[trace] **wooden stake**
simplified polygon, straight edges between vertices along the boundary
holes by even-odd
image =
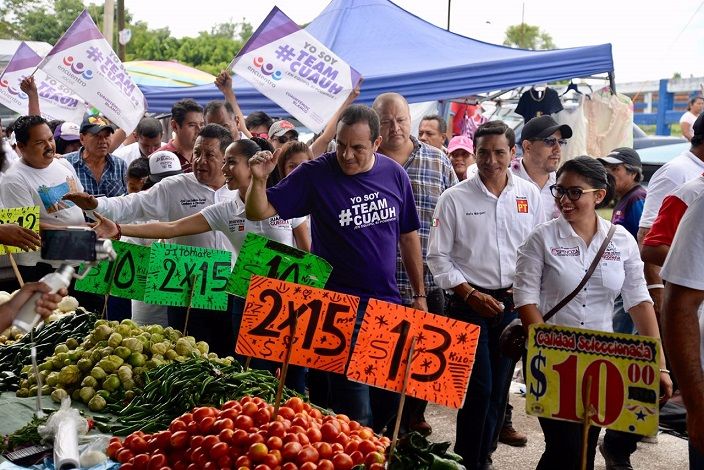
[[[195,285],[196,277],[192,275],[191,280],[191,287],[189,295],[188,306],[187,305],[186,315],[183,332],[183,336],[187,336],[188,329],[187,331],[189,321],[192,301],[193,295],[195,289]]]
[[[244,368],[245,371],[249,370],[249,368],[251,363],[252,357],[248,355],[245,361]]]
[[[591,423],[591,419],[594,414],[594,411],[590,403],[592,378],[590,375],[587,379],[587,387],[586,396],[583,403],[584,411],[583,431],[582,436],[582,442],[581,469],[586,470],[587,466],[587,451],[589,443],[589,431]]]
[[[274,407],[274,412],[272,416],[272,421],[277,417],[280,406],[286,377],[293,345],[297,326],[297,318],[296,313],[292,311],[291,314],[290,333],[290,337],[285,354],[280,376]]]
[[[7,252],[8,257],[12,267],[14,273],[18,281],[20,287],[23,287],[24,283],[22,276],[20,272],[12,254],[13,253]],[[7,250],[6,246],[5,249]]]
[[[406,367],[399,405],[397,413],[396,420],[389,452],[389,457],[388,461],[390,464],[393,460],[394,453],[397,443],[405,400],[408,383],[410,378],[411,362],[415,351],[415,347],[417,338],[413,337],[408,354]]]

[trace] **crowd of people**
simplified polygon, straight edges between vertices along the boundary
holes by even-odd
[[[30,99],[30,109],[12,125],[13,146],[4,145],[0,157],[0,201],[3,207],[40,206],[41,228],[85,225],[94,220],[97,234],[149,246],[155,240],[230,251],[235,261],[246,234],[254,233],[323,257],[334,267],[326,289],[360,296],[355,336],[368,300],[374,298],[457,319],[482,327],[465,403],[457,415],[455,449],[468,469],[492,469],[492,454],[500,443],[525,446],[528,436],[513,427],[508,392],[516,362],[500,352],[499,339],[504,328],[519,317],[526,329],[567,298],[571,299],[551,317],[548,323],[608,332],[634,333],[659,338],[663,326],[666,346],[660,367],[661,404],[672,395],[671,366],[689,413],[692,468],[704,468],[704,416],[698,401],[704,392],[697,324],[704,326],[697,311],[704,297],[704,267],[696,255],[704,240],[698,225],[704,204],[698,197],[704,188],[704,117],[697,117],[686,127],[692,148],[658,170],[645,190],[640,156],[631,148],[617,148],[608,154],[564,159],[561,152],[574,131],[545,114],[526,121],[518,141],[513,129],[501,121],[484,122],[469,134],[449,135],[445,118],[429,114],[413,129],[408,101],[398,93],[383,93],[369,106],[353,104],[360,91],[356,88],[323,131],[310,142],[301,142],[296,127],[288,120],[275,120],[263,112],[241,113],[228,73],[222,72],[215,81],[225,100],[201,104],[187,98],[173,104],[168,130],[154,117],[144,117],[129,136],[100,116],[87,116],[82,123],[47,121],[40,116],[36,87],[30,77],[21,86]],[[347,380],[343,375],[292,367],[286,384],[309,395],[313,403],[344,413],[381,433],[391,431],[399,394]],[[189,332],[220,354],[231,355],[244,309],[243,299],[230,296],[228,314],[202,309],[190,312]],[[538,469],[578,469],[582,445],[581,424],[540,418],[546,444]],[[107,311],[113,319],[126,314],[140,324],[155,323],[183,329],[186,309],[114,300]],[[26,286],[10,305],[1,307],[0,319],[7,322],[20,301],[44,286],[35,282],[58,266],[34,251],[14,255]],[[639,438],[631,434],[608,431],[600,448],[609,468],[627,469]],[[14,224],[0,225],[0,242],[29,250],[41,245],[37,234]],[[426,401],[407,399],[402,422],[404,431],[433,432],[425,417]],[[589,431],[588,468],[593,468],[599,427]],[[102,309],[102,298],[75,292],[84,307]],[[59,297],[45,294],[38,308],[46,315]],[[610,222],[597,214],[617,198]],[[252,366],[276,370],[277,364],[259,361]],[[590,271],[596,255],[608,254]],[[585,288],[570,294],[583,280]],[[690,105],[701,108],[701,97]]]

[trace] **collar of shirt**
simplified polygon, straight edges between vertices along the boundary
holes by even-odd
[[[556,183],[556,172],[550,172],[547,183],[541,188],[530,176],[525,168],[523,162],[523,158],[515,160],[517,161],[511,165],[511,169],[514,174],[536,185],[541,191],[546,188],[548,188],[552,185]]]
[[[79,166],[86,167],[85,159],[83,155],[84,151],[84,147],[81,147],[77,152],[77,162]],[[114,167],[114,160],[115,156],[109,153],[105,156],[106,162],[106,166],[107,164],[106,170],[112,170]]]
[[[513,188],[514,184],[514,177],[511,172],[512,171],[507,171],[507,184],[504,188],[501,193],[498,197],[488,190],[482,180],[478,172],[467,180],[471,180],[469,184],[474,184],[481,192],[490,197],[495,199],[499,199],[505,195]]]
[[[412,161],[416,158],[421,150],[421,142],[415,137],[411,135],[410,139],[413,144],[413,149],[409,157],[403,165],[404,169],[407,169],[410,165]]]
[[[557,219],[558,233],[559,237],[564,239],[567,238],[578,238],[581,240],[580,236],[576,234],[570,223],[565,219],[563,215],[560,215]],[[601,234],[606,235],[610,227],[611,223],[605,219],[597,217],[598,221],[598,225],[597,232]]]
[[[685,155],[693,161],[699,166],[703,168],[704,168],[704,161],[698,157],[690,151],[686,151]]]

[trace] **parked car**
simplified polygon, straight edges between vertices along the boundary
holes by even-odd
[[[663,165],[690,148],[690,143],[685,140],[680,142],[663,145],[652,146],[644,148],[640,148],[637,150],[643,165],[643,181],[647,184],[655,172]]]
[[[653,147],[674,144],[681,144],[687,142],[685,138],[680,136],[668,136],[648,135],[639,127],[635,124],[633,124],[633,148],[637,150]]]

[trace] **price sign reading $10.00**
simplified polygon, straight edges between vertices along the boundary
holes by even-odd
[[[279,362],[283,361],[287,348],[292,340],[290,363],[301,366],[330,372],[343,373],[347,362],[359,301],[358,297],[310,287],[259,276],[252,276],[236,346],[236,353]],[[296,322],[295,335],[291,341],[292,320],[295,316]]]
[[[452,319],[377,300],[370,299],[347,371],[347,377],[351,380],[394,391],[401,392],[412,338],[416,338],[415,353],[411,361],[411,373],[406,393],[411,396],[456,408],[462,408],[472,368],[479,335],[479,327]]]
[[[528,340],[526,391],[526,408],[528,413],[541,417],[579,422],[583,422],[584,416],[583,402],[589,377],[591,378],[590,403],[596,413],[592,418],[592,424],[616,430],[645,435],[654,435],[658,430],[659,400],[659,350],[658,341],[649,337],[611,333],[541,324],[531,326]]]

